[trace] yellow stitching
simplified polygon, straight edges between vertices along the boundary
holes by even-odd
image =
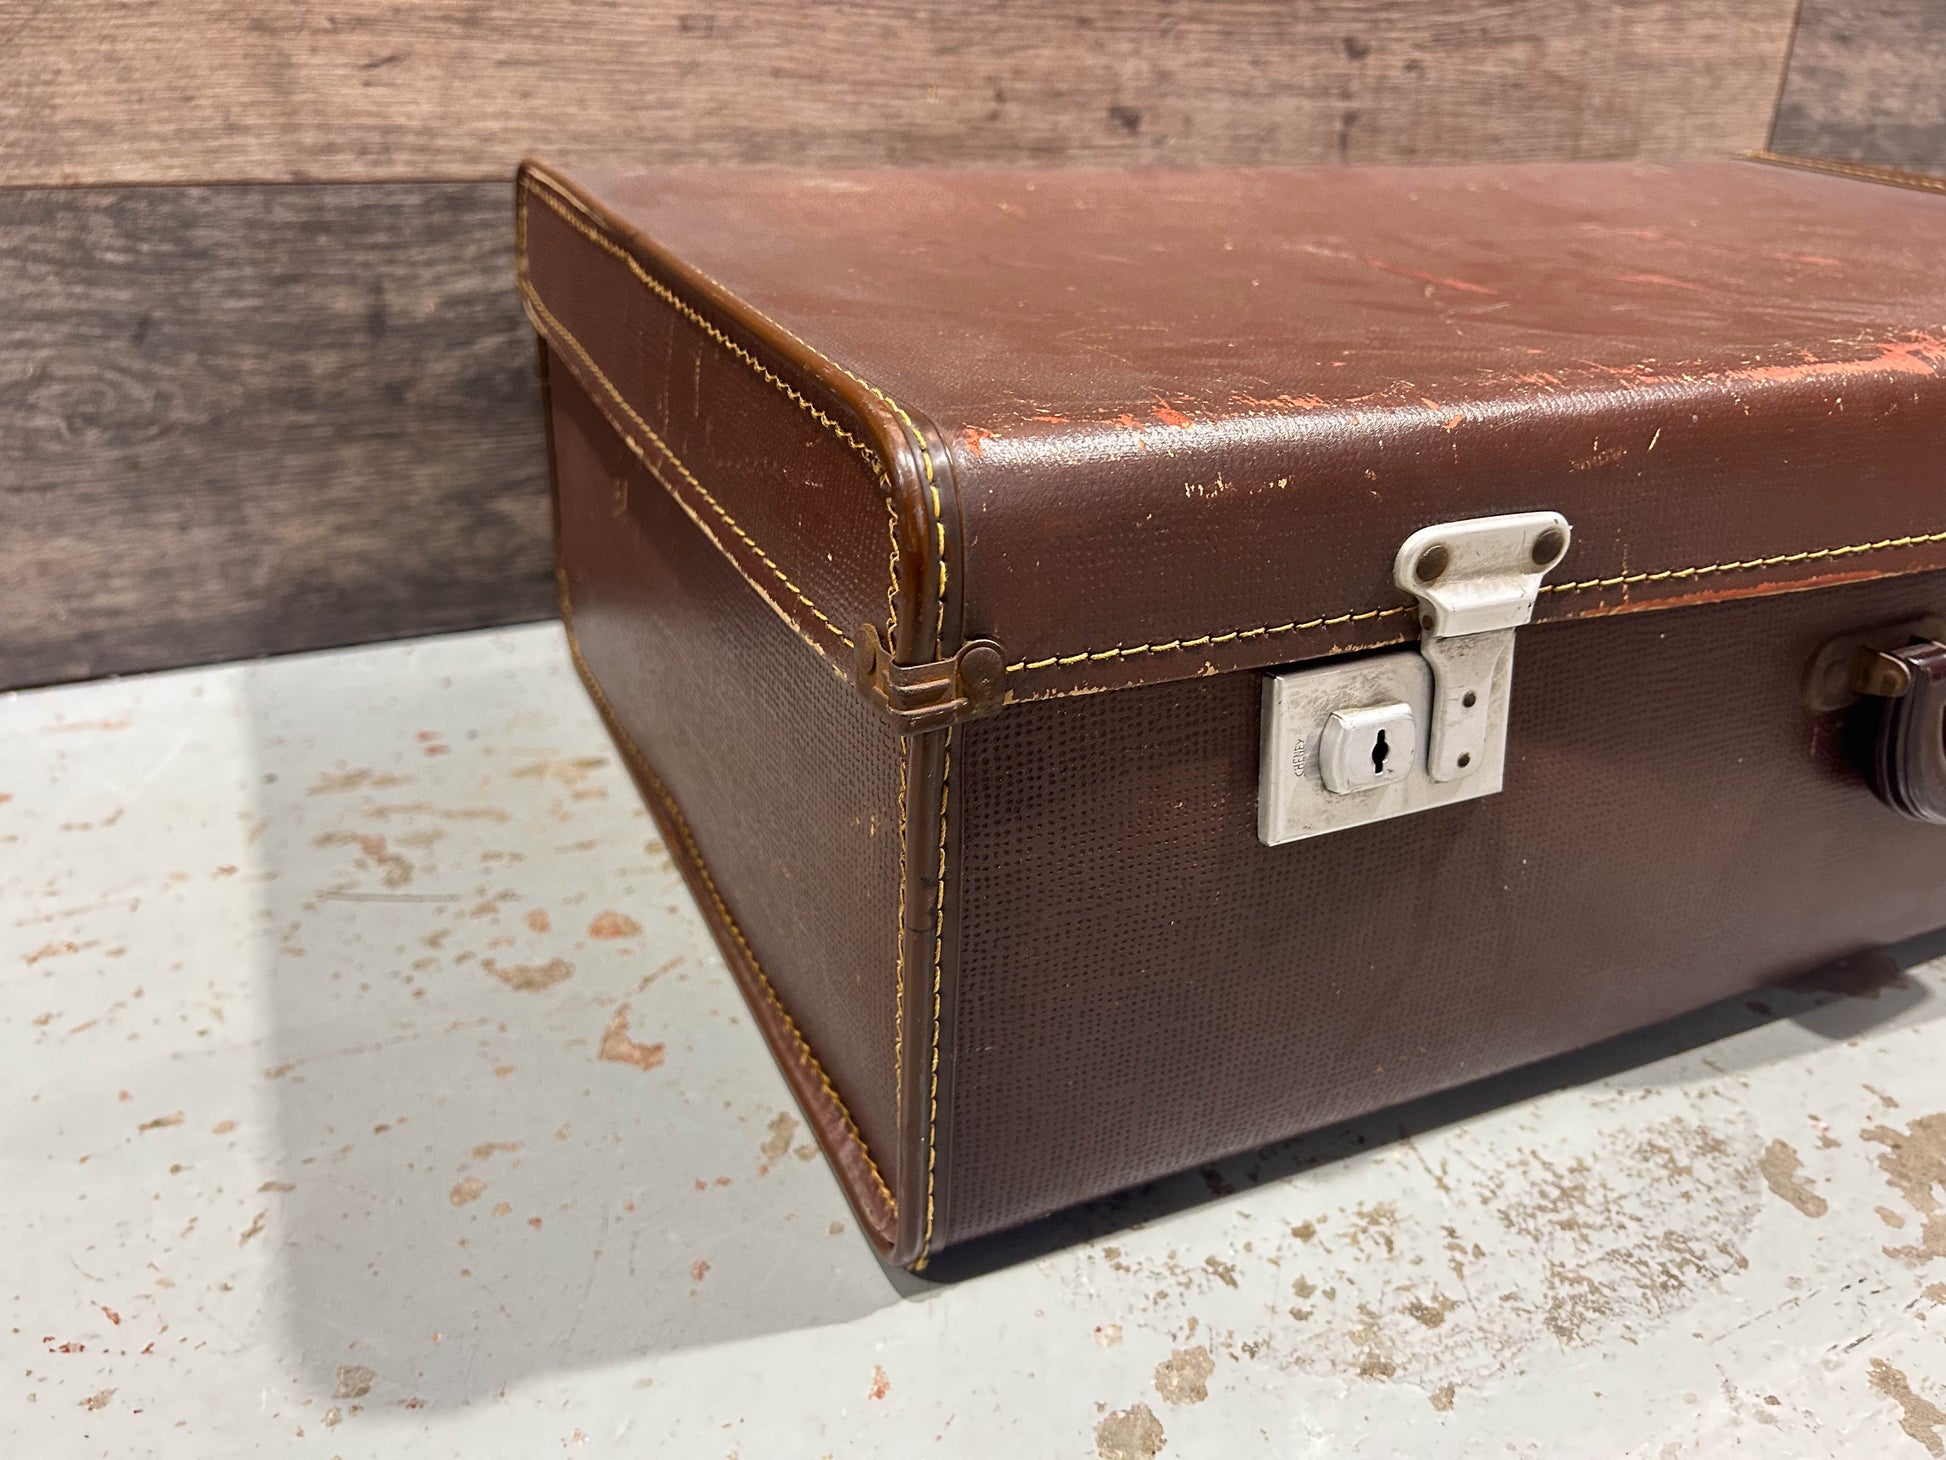
[[[717,888],[681,810],[627,732],[582,655],[572,622],[572,610],[565,579],[561,583],[561,596],[571,656],[582,679],[625,753],[646,779],[669,814],[721,920],[742,951],[766,999],[789,1034],[801,1058],[819,1080],[822,1090],[841,1118],[845,1131],[863,1160],[882,1198],[896,1217],[897,1203],[873,1160],[859,1128],[793,1019],[788,1014],[748,941]]]
[[[595,229],[572,218],[554,200],[555,196],[589,217],[578,201],[558,190],[549,180],[530,174],[525,177],[526,191],[541,199],[565,223],[604,250],[623,261],[644,286],[774,386],[846,444],[863,455],[872,468],[877,483],[886,494],[890,541],[888,604],[888,637],[896,643],[899,553],[897,509],[891,499],[890,483],[879,456],[794,388],[763,365],[754,355],[737,344],[658,280],[648,273],[634,256]],[[534,307],[565,337],[622,408],[660,448],[683,475],[794,594],[850,647],[853,641],[826,618],[731,519],[646,422],[642,420],[569,333],[544,309],[528,279],[525,208],[518,212],[520,285]],[[948,573],[946,562],[947,545],[939,486],[927,441],[906,411],[891,397],[840,364],[832,362],[791,331],[743,300],[743,307],[818,358],[828,363],[890,408],[910,432],[915,442],[934,511],[937,554],[937,590],[936,639],[943,636]],[[940,963],[943,952],[943,885],[945,861],[945,812],[950,760],[950,727],[947,734],[941,792],[940,891],[935,920],[934,1000],[932,1034],[932,1086],[928,1130],[928,1205],[927,1230],[919,1261],[924,1262],[925,1244],[930,1242],[937,1088],[938,1044],[940,1028]],[[895,1088],[902,1106],[902,1031],[903,963],[905,935],[907,778],[906,749],[901,747],[900,840],[901,844],[898,961],[895,973],[896,1030],[895,1035]],[[889,1204],[893,1201],[847,1115],[846,1121]],[[680,497],[643,456],[643,463],[682,506]],[[640,458],[642,453],[623,432],[624,439]],[[732,292],[711,280],[712,285],[727,296]],[[836,1095],[826,1080],[826,1088],[836,1102]],[[818,645],[806,638],[806,642],[822,653]],[[778,1005],[779,1016],[788,1019]],[[545,193],[536,184],[545,184]]]
[[[1889,167],[1843,162],[1756,150],[1744,154],[1751,160],[1810,171],[1849,177],[1900,187],[1923,191],[1946,193],[1946,178]]]
[[[624,262],[643,285],[746,364],[868,461],[881,488],[890,496],[890,483],[879,455],[748,352],[642,267],[636,257],[597,229],[598,220],[579,202],[542,174],[525,174],[526,190],[534,194],[571,228]],[[692,271],[725,296],[735,298],[741,308],[857,384],[895,413],[918,444],[920,465],[932,495],[937,540],[938,591],[941,602],[936,631],[943,634],[943,600],[947,588],[946,541],[938,487],[932,459],[923,434],[903,407],[883,390],[827,356],[785,326],[702,271],[691,266]],[[895,606],[898,591],[896,545],[888,598]],[[896,642],[896,608],[889,618],[888,638]],[[561,205],[572,207],[587,223],[569,216]]]
[[[1884,550],[1946,542],[1946,532],[1885,539],[1875,542],[1695,567],[1627,575],[1568,583],[1544,585],[1543,592],[1561,592],[1697,577],[1722,572],[1751,570],[1768,567],[1856,555]]]
[[[883,478],[883,467],[877,452],[765,365],[751,352],[737,343],[642,267],[634,255],[591,225],[567,214],[557,198],[583,212],[578,201],[558,192],[548,180],[529,174],[526,179],[528,190],[572,229],[628,265],[631,272],[648,290],[738,358],[871,464],[876,474]],[[865,386],[882,399],[888,399],[873,387]]]
[[[548,309],[527,281],[520,281],[521,296],[559,339],[568,346],[643,434],[647,436],[704,501],[793,596],[850,649],[854,641],[823,612],[733,518],[620,393],[582,345]],[[682,498],[643,456],[642,461],[680,504]]]
[[[1225,644],[1229,642],[1299,632],[1416,612],[1412,606],[1404,605],[1196,637],[1018,661],[1007,666],[1010,671],[1035,670]],[[1723,572],[1742,571],[1946,542],[1946,532],[1889,538],[1874,542],[1693,567],[1631,574],[1543,586],[1542,592],[1557,593],[1699,577]]]
[[[903,1077],[902,1073],[903,985],[905,942],[905,918],[907,891],[907,864],[908,737],[899,736],[899,792],[898,825],[899,855],[898,932],[895,968],[895,1067],[894,1071],[896,1127],[903,1136]]]
[[[886,501],[888,520],[888,535],[890,543],[889,564],[889,585],[886,597],[887,605],[887,646],[896,644],[897,602],[899,583],[899,567],[902,557],[899,539],[899,524],[896,506],[888,494]]]
[[[1359,613],[1231,631],[1225,633],[1129,646],[1063,656],[1056,655],[1033,661],[1018,661],[1008,666],[1010,671],[1035,670],[1156,653],[1220,645],[1239,640],[1279,635],[1415,612],[1411,606],[1397,606]]]
[[[932,989],[932,1033],[928,1111],[925,1226],[916,1267],[925,1263],[934,1228],[934,1194],[936,1159],[936,1131],[940,1035],[942,999],[943,930],[946,866],[948,797],[950,782],[952,728],[948,725],[943,743],[939,824],[939,854],[934,923],[934,951]]]

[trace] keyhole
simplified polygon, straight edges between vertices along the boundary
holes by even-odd
[[[1375,775],[1384,775],[1385,763],[1391,751],[1384,728],[1377,733],[1372,752],[1372,760]]]

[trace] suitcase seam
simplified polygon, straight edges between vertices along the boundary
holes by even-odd
[[[551,312],[536,292],[523,280],[520,291],[525,302],[545,324],[548,332],[568,347],[639,430],[643,431],[703,500],[772,573],[780,583],[832,633],[850,649],[855,647],[853,639],[825,614],[739,524],[619,392],[576,337]],[[669,493],[681,502],[681,496],[624,430],[621,434],[637,456]],[[729,553],[723,552],[750,585],[763,592]],[[824,649],[799,629],[799,634],[817,652],[829,658]]]
[[[914,1269],[923,1267],[928,1258],[935,1225],[935,1177],[937,1162],[937,1118],[942,1008],[945,886],[946,882],[948,816],[952,755],[952,727],[946,729],[942,750],[937,873],[934,910],[931,1029],[929,1076],[924,1230]]]
[[[559,191],[543,174],[522,172],[522,195],[536,197],[567,225],[627,265],[639,283],[764,379],[866,461],[886,499],[890,545],[887,600],[889,638],[897,640],[900,553],[898,511],[882,456],[843,427],[653,276],[574,199]],[[531,282],[527,250],[525,209],[520,210],[518,280],[523,298],[574,350],[617,403],[736,534],[794,596],[849,648],[856,646],[732,518],[606,376],[578,340],[548,311]],[[936,580],[935,645],[943,639],[949,583],[948,550],[941,486],[927,438],[904,407],[883,390],[821,353],[793,332],[700,270],[693,271],[723,295],[857,384],[892,411],[911,436],[931,503]],[[928,1098],[926,1225],[919,1261],[923,1263],[933,1228],[943,945],[943,915],[951,739],[948,728],[942,763],[939,856],[934,923],[933,987]],[[895,993],[895,1106],[903,1123],[903,1022],[909,792],[908,752],[901,738],[899,829],[901,853]],[[812,1060],[896,1216],[897,1207],[835,1092]],[[620,433],[645,466],[680,503],[681,497],[624,431]],[[768,596],[731,557],[741,576],[768,601]],[[828,659],[823,647],[800,630],[799,637]],[[584,214],[586,221],[570,216],[563,203]]]
[[[1914,190],[1946,194],[1946,178],[1887,166],[1771,152],[1765,148],[1745,153],[1748,160],[1772,165],[1828,174]]]
[[[895,1015],[894,1022],[895,1050],[894,1069],[895,1127],[903,1140],[904,1122],[903,1033],[904,1007],[904,981],[906,942],[905,917],[908,880],[908,846],[907,813],[909,768],[909,748],[906,736],[899,738],[899,785],[897,830],[899,847],[899,876],[897,900],[898,932],[895,957]]]
[[[569,217],[556,198],[573,206],[575,201],[558,192],[544,175],[526,174],[524,184],[569,225],[628,264],[639,281],[786,396],[870,463],[881,486],[890,487],[882,456],[868,444],[860,440],[710,322],[672,290],[641,268],[634,255],[592,224]],[[918,455],[935,512],[935,545],[942,598],[946,587],[946,544],[937,476],[923,434],[907,409],[885,391],[822,352],[786,326],[693,264],[683,266],[761,321],[858,385],[891,410],[919,445]]]
[[[563,204],[580,208],[542,176],[530,173],[523,178],[523,186],[569,226],[623,262],[631,264],[631,272],[643,286],[745,364],[865,460],[882,476],[884,469],[879,453],[845,428],[819,406],[762,363],[755,355],[733,340],[663,282],[646,272],[632,253],[593,222],[570,216]],[[801,344],[796,336],[753,308],[749,311]],[[845,369],[845,374],[890,404],[889,398]]]
[[[1677,569],[1663,570],[1557,584],[1544,585],[1543,592],[1564,592],[1704,576],[1720,572],[1743,571],[1946,542],[1946,531],[1882,539],[1871,543],[1848,545]]]
[[[1699,577],[1723,572],[1744,571],[1946,542],[1946,531],[1883,539],[1878,541],[1675,569],[1651,571],[1542,586],[1542,593],[1560,593]],[[1180,639],[1017,661],[1008,665],[1009,671],[1030,671],[1133,656],[1215,646],[1238,641],[1337,626],[1416,612],[1411,605],[1398,606]]]
[[[842,1122],[845,1133],[864,1162],[879,1193],[896,1219],[898,1205],[846,1104],[794,1020],[790,1016],[733,914],[727,907],[681,809],[627,731],[583,656],[573,623],[571,595],[564,574],[558,584],[563,622],[573,663],[596,706],[628,759],[646,780],[669,815],[721,921],[739,946],[766,999]]]
[[[867,464],[887,503],[891,540],[888,568],[888,631],[896,637],[899,554],[896,511],[881,456],[721,331],[673,291],[647,273],[631,253],[607,235],[565,211],[551,189],[544,190],[535,176],[523,178],[523,194],[537,198],[568,226],[628,266],[642,285],[801,408]],[[647,421],[640,416],[572,332],[547,307],[532,282],[527,249],[525,208],[518,213],[517,284],[523,300],[552,334],[572,349],[606,392],[787,590],[849,649],[855,648],[854,639],[830,619],[703,485]],[[905,411],[866,381],[857,381],[908,421]],[[938,496],[928,452],[923,461],[937,510]],[[752,581],[733,556],[725,552],[747,581]],[[822,646],[807,638],[813,649],[823,654]],[[666,479],[661,484],[681,499]],[[941,583],[943,593],[944,573],[942,542]]]
[[[890,480],[882,454],[849,431],[716,326],[667,285],[650,274],[629,250],[600,227],[599,222],[579,201],[563,191],[544,173],[523,171],[521,189],[537,197],[566,224],[627,265],[639,282],[788,398],[868,462],[892,512],[893,537],[888,596],[890,637],[895,638],[899,554]],[[749,301],[694,265],[684,266],[746,312],[859,386],[893,412],[914,441],[933,509],[936,568],[940,602],[936,619],[936,634],[943,632],[945,595],[948,583],[947,546],[939,481],[925,436],[905,407],[885,391],[821,351]],[[529,289],[522,216],[520,274],[524,288]],[[563,205],[582,213],[586,221],[569,216]],[[763,552],[751,541],[752,551]]]

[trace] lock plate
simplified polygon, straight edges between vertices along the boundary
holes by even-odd
[[[1265,676],[1263,697],[1258,829],[1260,841],[1271,846],[1496,793],[1502,787],[1516,629],[1530,620],[1545,575],[1567,551],[1572,531],[1565,518],[1554,512],[1529,512],[1437,524],[1408,536],[1394,557],[1394,582],[1418,598],[1421,638],[1418,648],[1327,663]]]
[[[1426,769],[1426,738],[1433,693],[1432,669],[1417,651],[1408,649],[1332,661],[1264,678],[1258,832],[1261,842],[1273,846],[1492,794],[1501,789],[1505,733],[1505,716],[1493,717],[1486,726],[1479,769],[1473,775],[1446,781],[1435,781]],[[1387,771],[1368,785],[1338,793],[1326,785],[1326,737],[1335,715],[1402,706],[1409,714],[1385,718],[1388,737]],[[1402,717],[1411,741],[1403,744],[1397,732]]]

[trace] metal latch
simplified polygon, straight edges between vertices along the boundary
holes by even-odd
[[[870,701],[904,734],[941,728],[999,707],[1004,702],[1007,668],[1004,654],[997,643],[983,639],[968,641],[953,658],[912,665],[898,665],[878,626],[862,624],[855,635],[857,682]]]
[[[1266,676],[1258,821],[1260,841],[1273,845],[1498,792],[1502,784],[1515,629],[1530,621],[1544,575],[1566,554],[1572,529],[1559,513],[1534,511],[1424,527],[1407,538],[1394,559],[1394,582],[1418,599],[1421,638],[1417,649],[1355,657]]]

